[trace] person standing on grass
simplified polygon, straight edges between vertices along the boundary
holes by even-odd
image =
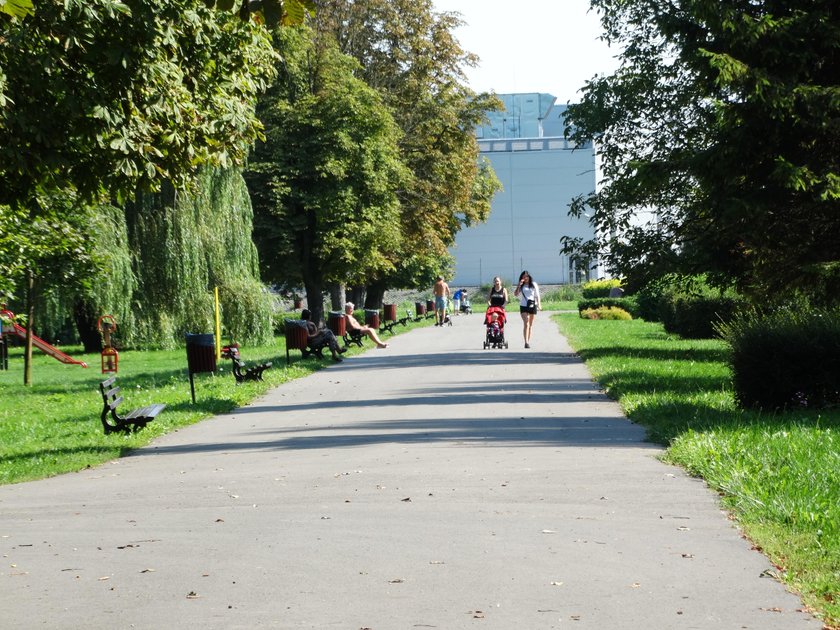
[[[532,327],[535,315],[541,306],[539,286],[533,280],[528,271],[523,271],[520,275],[517,287],[513,295],[520,298],[520,312],[523,322],[524,348],[530,348],[530,342]]]
[[[446,311],[448,298],[450,297],[450,289],[448,285],[444,280],[442,276],[437,276],[433,289],[433,293],[435,298],[436,326],[443,326],[445,321]]]

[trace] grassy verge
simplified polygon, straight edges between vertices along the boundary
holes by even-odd
[[[805,603],[822,617],[828,628],[840,628],[840,432],[840,410],[768,414],[738,410],[734,403],[724,342],[715,340],[683,340],[666,334],[660,325],[641,321],[592,321],[565,314],[554,316],[564,334],[611,397],[617,399],[631,419],[647,428],[651,439],[669,446],[665,458],[702,478],[718,492],[749,538],[776,564],[780,579],[803,596]]]
[[[231,371],[231,362],[222,358],[217,374],[194,374],[196,404],[192,404],[185,349],[162,351],[120,352],[118,382],[125,400],[120,409],[125,411],[151,403],[164,403],[168,406],[154,421],[138,433],[105,435],[100,421],[102,401],[97,385],[108,376],[101,374],[99,354],[82,354],[79,347],[61,347],[67,354],[88,364],[88,368],[63,364],[37,351],[33,352],[33,386],[24,388],[22,348],[12,348],[9,353],[9,370],[0,373],[0,484],[16,483],[79,470],[119,457],[127,451],[145,445],[157,436],[244,405],[274,386],[311,373],[332,363],[327,350],[323,360],[312,358],[302,360],[299,350],[290,351],[291,364],[287,366],[284,338],[280,337],[270,346],[241,348],[241,355],[247,365],[272,360],[273,367],[263,373],[264,382],[248,382],[237,385]],[[433,319],[393,328],[395,335],[420,326],[432,325]],[[372,344],[366,340],[364,349],[352,344],[345,357],[371,350]],[[382,337],[386,342],[391,335],[383,332]]]

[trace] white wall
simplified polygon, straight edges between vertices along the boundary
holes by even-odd
[[[499,141],[479,141],[483,156],[489,159],[504,189],[495,196],[487,223],[461,231],[451,251],[456,260],[455,275],[450,284],[454,286],[488,284],[494,275],[500,275],[507,284],[512,283],[523,269],[527,269],[539,284],[559,284],[570,282],[568,259],[559,255],[561,235],[591,237],[592,230],[586,221],[568,218],[568,206],[573,197],[595,190],[595,171],[594,152],[591,145],[573,150],[561,137]]]

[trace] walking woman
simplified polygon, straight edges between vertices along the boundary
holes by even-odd
[[[533,280],[528,271],[522,271],[519,278],[518,284],[514,292],[514,296],[520,297],[520,313],[524,324],[523,331],[524,341],[525,348],[530,348],[530,342],[532,327],[535,315],[541,306],[539,287]]]
[[[504,308],[508,301],[509,302],[507,289],[503,286],[500,277],[496,276],[493,281],[493,284],[488,295],[488,305],[493,306],[498,306]]]

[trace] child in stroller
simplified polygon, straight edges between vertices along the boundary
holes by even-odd
[[[491,306],[486,310],[484,323],[486,328],[486,337],[483,345],[484,349],[491,348],[508,348],[508,344],[504,337],[504,328],[506,320],[506,315],[505,310],[501,307],[495,306]]]

